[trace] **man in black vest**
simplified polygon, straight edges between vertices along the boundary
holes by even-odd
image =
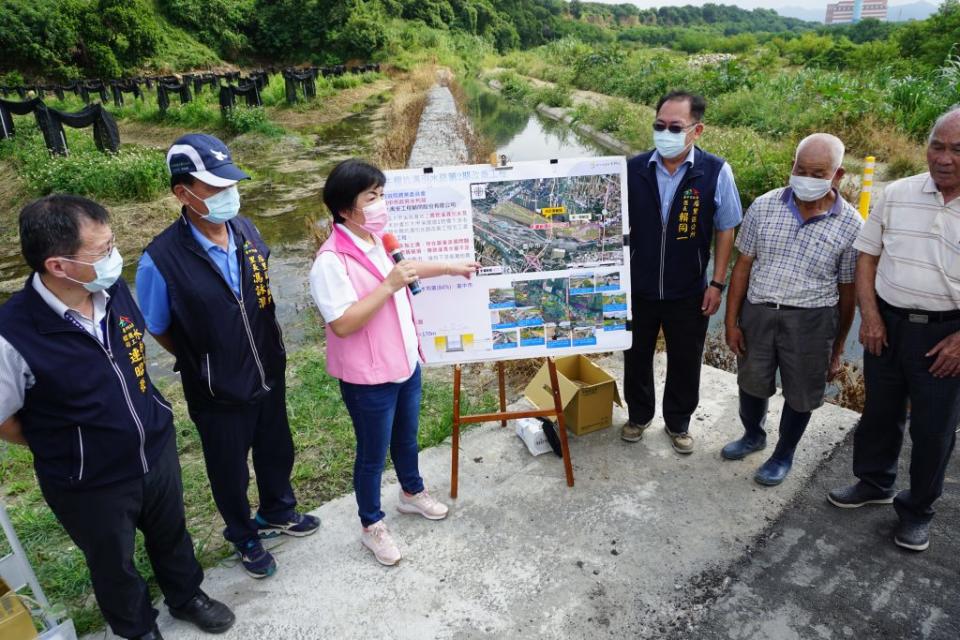
[[[198,428],[213,496],[226,525],[224,535],[235,547],[244,569],[256,579],[273,575],[277,564],[259,538],[281,535],[306,536],[318,530],[319,518],[298,513],[290,478],[295,453],[288,422],[285,395],[285,350],[270,288],[268,262],[270,252],[254,225],[238,215],[240,204],[237,182],[250,178],[233,164],[228,148],[217,138],[203,134],[189,134],[178,139],[166,154],[173,192],[183,205],[179,218],[148,245],[137,269],[137,292],[149,332],[175,356],[191,418]],[[247,493],[249,478],[247,458],[251,448],[260,500],[256,516],[252,518]]]
[[[706,105],[703,97],[684,92],[672,92],[660,99],[653,128],[655,149],[632,158],[627,165],[633,317],[633,346],[624,355],[624,389],[629,418],[620,431],[623,441],[638,442],[655,414],[653,358],[660,329],[665,337],[668,364],[663,406],[665,429],[676,452],[691,454],[695,443],[689,432],[689,420],[698,405],[701,361],[709,318],[719,308],[734,240],[734,230],[743,217],[740,198],[728,163],[694,145],[705,129],[702,121]],[[717,248],[712,280],[706,280],[712,240]]]
[[[171,614],[214,634],[225,631],[233,625],[234,613],[199,590],[203,575],[185,525],[181,478],[171,410],[146,374],[143,337],[144,321],[120,273],[124,262],[115,247],[106,209],[94,202],[77,196],[51,195],[27,205],[20,214],[19,229],[23,256],[33,271],[24,288],[0,308],[0,438],[30,447],[40,488],[51,509],[86,559],[98,605],[114,633],[124,638],[161,639],[146,583],[134,567],[135,530],[142,530],[149,558]]]

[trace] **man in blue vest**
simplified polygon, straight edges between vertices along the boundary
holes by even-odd
[[[689,431],[689,421],[698,404],[701,361],[709,318],[719,309],[734,240],[734,230],[742,218],[741,203],[731,169],[723,159],[694,146],[705,129],[702,121],[706,106],[703,97],[680,91],[667,94],[658,103],[653,137],[656,149],[637,155],[627,163],[633,317],[633,347],[624,353],[624,388],[629,420],[622,426],[621,439],[630,442],[639,441],[655,414],[653,359],[659,332],[663,330],[667,354],[667,372],[663,403],[665,429],[675,450],[685,455],[694,452],[694,440]],[[716,257],[711,281],[706,278],[712,242],[716,245]]]
[[[189,134],[178,139],[169,149],[167,159],[173,193],[183,205],[179,218],[148,245],[137,269],[137,291],[149,332],[175,356],[191,418],[199,431],[213,496],[226,525],[223,536],[234,545],[245,571],[256,579],[273,575],[277,563],[259,539],[279,535],[305,536],[317,531],[319,518],[298,513],[290,478],[295,454],[287,416],[285,393],[286,354],[270,288],[268,262],[270,251],[252,223],[238,214],[241,202],[236,183],[249,177],[233,164],[228,148],[219,139],[203,134]],[[260,499],[256,516],[252,518],[247,493],[249,482],[248,455],[251,449]]]
[[[41,492],[54,514],[85,557],[97,603],[114,633],[124,638],[160,640],[148,587],[133,564],[136,529],[143,531],[147,553],[171,614],[213,634],[230,629],[235,617],[225,605],[209,598],[200,588],[203,576],[187,531],[172,411],[146,375],[143,335],[144,321],[120,273],[124,263],[114,243],[106,209],[89,199],[66,195],[51,195],[27,205],[18,217],[23,257],[33,271],[24,288],[0,308],[0,439],[30,447]]]

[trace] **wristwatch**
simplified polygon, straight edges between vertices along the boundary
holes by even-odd
[[[725,289],[726,285],[722,283],[715,280],[711,280],[708,285],[716,288],[722,293]]]

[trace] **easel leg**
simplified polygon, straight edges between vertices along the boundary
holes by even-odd
[[[561,443],[561,447],[567,483],[569,487],[574,487],[574,478],[571,459],[569,451],[567,434],[562,402],[559,389],[558,377],[554,360],[552,357],[547,359],[549,373],[554,400],[554,406],[556,410],[558,434]]]
[[[461,367],[458,363],[454,368],[453,411],[452,440],[451,486],[450,491],[451,498],[456,499],[458,491],[458,473],[459,451],[460,427],[460,402],[461,380]]]
[[[501,413],[506,411],[505,381],[504,365],[502,361],[498,361],[497,365],[498,371],[499,397],[499,404]],[[507,420],[505,419],[501,421],[501,427],[507,427]]]

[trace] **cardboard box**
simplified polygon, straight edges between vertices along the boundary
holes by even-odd
[[[540,421],[534,418],[524,418],[516,421],[516,433],[525,444],[532,455],[536,456],[545,453],[551,452],[552,448],[544,432],[543,427]]]
[[[612,420],[613,403],[622,405],[615,380],[604,370],[582,355],[560,357],[555,360],[566,425],[569,430],[578,436],[611,426]],[[551,389],[548,365],[544,364],[524,390],[525,397],[540,409],[552,408],[554,404]]]
[[[15,592],[11,591],[4,581],[0,580],[0,637],[4,640],[31,640],[38,637],[38,633],[33,623],[31,615]]]

